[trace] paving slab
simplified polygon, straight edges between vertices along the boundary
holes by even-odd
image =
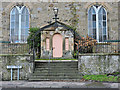
[[[120,84],[119,86],[119,83],[109,83],[95,82],[86,81],[84,82],[70,82],[66,81],[68,82],[58,81],[60,82],[54,81],[39,81],[35,82],[34,80],[34,82],[30,81],[32,82],[26,81],[0,81],[0,83],[2,83],[0,87],[5,88],[119,88]]]

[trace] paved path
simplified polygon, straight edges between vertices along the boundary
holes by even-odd
[[[66,82],[68,81],[64,82],[59,81],[61,82],[51,81],[43,81],[35,82],[21,81],[0,81],[0,87],[5,88],[120,88],[120,83],[108,83],[94,82],[87,81],[85,82]]]

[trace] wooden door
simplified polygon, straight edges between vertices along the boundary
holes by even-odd
[[[62,44],[63,42],[62,35],[58,34],[55,34],[53,37],[53,57],[62,57],[63,54],[62,49],[63,49]]]

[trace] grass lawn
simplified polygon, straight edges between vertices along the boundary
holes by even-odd
[[[107,74],[105,75],[85,75],[84,74],[83,79],[87,80],[100,81],[114,82],[120,82],[120,77],[116,76],[107,76]]]
[[[78,60],[76,59],[63,59],[58,58],[54,59],[35,59],[38,60]]]

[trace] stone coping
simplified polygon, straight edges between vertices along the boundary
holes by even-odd
[[[84,54],[79,54],[79,56],[93,56],[106,55],[120,55],[120,53],[86,53]]]
[[[35,62],[77,62],[79,60],[35,60]]]
[[[32,54],[0,54],[0,56],[32,56]]]

